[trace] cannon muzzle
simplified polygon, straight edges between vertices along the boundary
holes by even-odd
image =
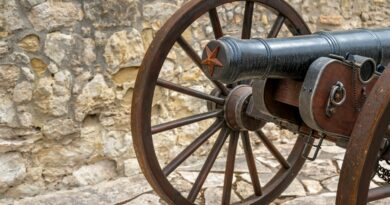
[[[359,55],[374,59],[378,65],[379,64],[386,66],[390,63],[390,29],[376,29],[372,30],[363,29],[339,32],[321,32],[310,35],[285,38],[265,39],[256,39],[242,40],[229,37],[224,37],[218,40],[210,41],[204,50],[202,57],[203,70],[210,79],[217,80],[226,83],[231,83],[241,80],[255,78],[282,78],[303,79],[311,63],[320,57],[327,56],[331,54],[342,56],[349,54]]]

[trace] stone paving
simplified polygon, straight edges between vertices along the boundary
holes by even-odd
[[[60,191],[12,202],[8,202],[19,205],[41,204],[54,205],[65,205],[69,204],[88,205],[92,204],[97,205],[115,204],[136,205],[144,204],[149,205],[161,205],[165,204],[152,190],[142,174],[138,168],[134,168],[132,176],[81,188],[65,191]],[[272,205],[330,205],[334,204],[340,170],[345,150],[330,143],[325,142],[321,150],[319,157],[314,161],[307,161],[297,177],[292,183]],[[221,156],[215,163],[196,202],[198,204],[212,205],[221,203],[223,182],[224,176],[225,157]],[[250,176],[248,172],[244,154],[239,148],[236,160],[233,190],[231,201],[236,202],[251,195],[253,191],[250,181]],[[200,160],[195,163],[188,164],[180,167],[169,176],[171,183],[184,194],[188,193],[198,174],[198,173],[204,163]],[[280,165],[266,150],[263,144],[254,140],[253,144],[259,176],[263,186],[271,178]],[[295,135],[288,134],[283,137],[273,139],[274,144],[280,149],[282,154],[288,154],[294,143]],[[375,177],[370,186],[375,187],[383,181]],[[379,205],[384,204],[389,204],[390,200],[382,200],[371,204]],[[272,132],[267,135],[272,137]]]

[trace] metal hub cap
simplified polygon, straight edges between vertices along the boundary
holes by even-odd
[[[225,112],[225,119],[229,127],[235,130],[247,130],[254,131],[260,129],[264,125],[263,122],[250,117],[245,112],[251,96],[252,96],[252,87],[246,85],[242,85],[234,88],[229,94],[226,99],[224,108]]]

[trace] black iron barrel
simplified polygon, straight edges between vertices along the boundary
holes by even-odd
[[[230,37],[224,37],[220,39],[209,42],[204,50],[202,58],[203,69],[209,78],[227,83],[232,83],[241,80],[253,78],[286,78],[303,79],[311,63],[318,58],[332,54],[342,56],[349,54],[364,56],[374,59],[377,63],[387,67],[390,62],[390,29],[359,29],[350,31],[336,32],[321,32],[310,35],[285,38],[265,39],[255,39],[243,40]]]

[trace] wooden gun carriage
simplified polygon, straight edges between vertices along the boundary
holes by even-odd
[[[330,141],[347,150],[341,171],[336,200],[336,205],[363,204],[390,196],[390,186],[381,186],[370,190],[370,181],[376,173],[390,183],[390,172],[378,162],[386,162],[390,160],[390,69],[386,69],[390,64],[390,28],[374,29],[361,29],[348,31],[312,33],[297,12],[283,0],[257,0],[245,1],[241,39],[224,35],[217,11],[217,7],[234,2],[234,0],[192,0],[179,9],[167,22],[156,35],[146,54],[136,82],[132,106],[132,128],[134,145],[138,160],[147,179],[158,194],[169,204],[194,204],[206,179],[224,144],[229,139],[223,189],[222,204],[230,204],[233,176],[238,142],[241,137],[254,194],[237,204],[269,204],[283,192],[296,176],[306,160],[315,160],[323,141]],[[159,87],[207,101],[207,112],[154,125],[151,120],[157,114],[152,112],[154,92]],[[194,73],[200,70],[210,81],[215,88],[207,94],[161,78],[163,64],[176,43],[195,64]],[[160,164],[153,135],[191,124],[211,119],[215,121],[167,164]],[[174,187],[168,177],[172,173],[218,131],[220,131],[195,181],[190,190],[184,191]],[[278,172],[265,184],[261,184],[258,175],[249,133],[255,133],[280,164]],[[283,128],[298,134],[294,147],[286,159],[260,129],[268,122],[272,122]],[[206,39],[203,54],[199,55],[184,36],[185,30],[205,14],[208,15],[215,39]],[[266,38],[251,38],[252,21],[255,3],[261,5],[278,15]],[[293,37],[277,38],[283,25],[287,26]]]

